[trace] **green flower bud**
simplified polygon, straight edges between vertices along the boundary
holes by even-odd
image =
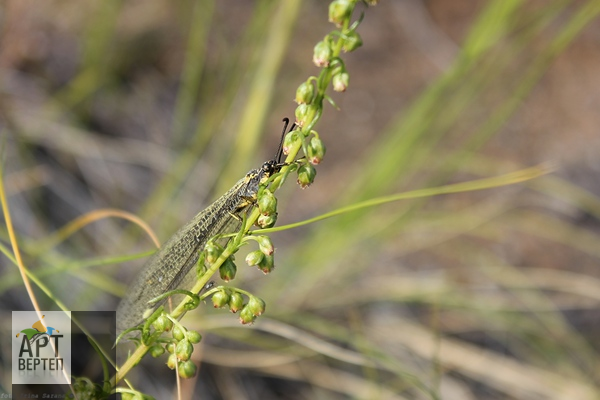
[[[306,125],[312,121],[317,112],[317,105],[313,104],[300,104],[296,109],[296,114],[295,112],[296,120],[296,124],[301,127]]]
[[[150,353],[153,358],[157,358],[161,356],[165,351],[164,347],[160,345],[155,345],[150,348]]]
[[[218,259],[221,254],[223,250],[219,245],[211,241],[206,244],[206,245],[204,250],[206,255],[205,259],[209,264],[213,264]]]
[[[344,40],[343,44],[342,45],[342,50],[345,52],[351,52],[355,50],[361,46],[363,45],[362,39],[359,34],[355,31],[351,31]]]
[[[322,160],[325,154],[326,149],[322,141],[318,137],[314,136],[311,139],[307,148],[307,155],[308,159],[311,164],[315,165],[319,164]]]
[[[316,170],[312,164],[306,163],[308,164],[302,164],[298,169],[298,178],[297,183],[301,186],[302,190],[312,184],[315,178],[316,174]]]
[[[237,268],[235,264],[232,260],[231,258],[227,258],[219,268],[219,270],[220,276],[223,281],[228,282],[234,279],[237,271]]]
[[[265,274],[267,274],[271,272],[274,268],[274,259],[273,255],[264,255],[263,259],[261,261],[258,265],[258,268]]]
[[[324,40],[319,42],[318,42],[316,46],[314,47],[313,62],[317,67],[327,67],[332,55],[332,51],[329,44],[329,40]]]
[[[260,212],[264,215],[268,215],[276,213],[277,207],[277,199],[272,192],[268,190],[264,190],[261,196],[257,200]]]
[[[349,84],[349,74],[345,71],[340,73],[333,76],[332,81],[334,91],[340,92],[344,92],[347,88]]]
[[[296,122],[299,126],[303,126],[303,125],[306,121],[308,113],[309,108],[309,104],[299,104],[296,109],[295,112]]]
[[[283,142],[282,149],[284,154],[289,154],[292,149],[300,146],[302,139],[300,131],[294,130],[287,133],[285,137]]]
[[[164,315],[160,315],[152,324],[155,330],[158,332],[170,331],[173,326],[173,322]]]
[[[277,213],[273,213],[275,214],[267,215],[260,215],[257,221],[257,225],[262,228],[269,228],[275,225],[277,218]]]
[[[244,300],[243,296],[239,293],[235,292],[231,295],[229,303],[230,311],[234,313],[235,313],[244,307]]]
[[[314,96],[314,87],[312,83],[308,81],[305,81],[297,88],[295,101],[299,104],[307,104],[311,103]]]
[[[266,306],[265,302],[261,299],[257,297],[253,296],[251,296],[248,303],[246,307],[250,309],[250,310],[254,316],[259,316],[263,314],[265,310]]]
[[[178,368],[178,373],[181,378],[191,378],[195,376],[196,372],[196,365],[191,361],[183,361],[185,362],[180,362]]]
[[[200,342],[202,338],[201,334],[196,331],[188,331],[186,337],[192,344],[196,344]]]
[[[192,352],[193,354],[193,346],[190,342],[189,340],[185,339],[178,342],[175,353],[179,361],[186,361],[190,359]]]
[[[242,324],[249,324],[253,323],[256,319],[256,317],[252,312],[248,306],[245,306],[242,310],[239,315],[239,319]]]
[[[170,353],[174,353],[176,346],[177,345],[173,342],[169,342],[166,346],[166,350]]]
[[[349,0],[334,0],[329,6],[329,22],[335,23],[338,27],[342,26],[345,21],[350,18],[352,11],[352,2]]]
[[[274,252],[274,247],[270,237],[263,235],[257,237],[257,243],[258,241],[260,251],[266,255],[272,255]]]
[[[179,341],[184,339],[185,338],[186,330],[183,328],[177,325],[175,325],[174,329],[173,327],[172,335],[175,340]]]
[[[264,254],[259,250],[257,250],[249,253],[246,257],[246,263],[250,266],[255,266],[259,264],[262,260],[264,258]]]
[[[174,354],[170,354],[167,362],[167,366],[172,370],[176,368],[177,360],[177,356]]]
[[[213,304],[214,308],[221,308],[228,304],[229,300],[230,297],[228,293],[224,291],[217,291],[212,297]]]

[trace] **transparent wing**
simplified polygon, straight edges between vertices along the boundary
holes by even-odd
[[[245,192],[248,184],[248,179],[241,179],[234,187],[197,215],[193,219],[180,229],[149,259],[121,302],[117,310],[117,328],[119,332],[142,322],[144,313],[149,309],[153,310],[159,307],[164,301],[151,306],[147,303],[154,298],[174,289],[191,289],[196,279],[195,267],[201,251],[209,240],[217,235],[238,232],[241,226],[241,218],[253,206],[240,194]],[[228,238],[222,238],[219,244],[226,245]],[[173,300],[178,301],[183,296],[175,296]]]

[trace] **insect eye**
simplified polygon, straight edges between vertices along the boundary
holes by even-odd
[[[268,173],[272,172],[273,168],[272,162],[271,161],[267,161],[269,162],[265,162],[262,166],[262,170],[267,173]]]

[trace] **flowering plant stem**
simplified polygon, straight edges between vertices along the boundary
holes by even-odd
[[[302,133],[303,138],[307,138],[312,133],[317,136],[313,129],[322,115],[323,109],[323,100],[327,98],[326,91],[335,75],[342,73],[346,74],[343,63],[339,57],[344,45],[344,33],[354,31],[360,20],[350,27],[350,20],[357,0],[347,1],[346,17],[341,21],[336,22],[341,29],[328,34],[322,44],[328,47],[329,61],[322,65],[315,62],[318,66],[323,67],[318,77],[310,77],[308,81],[312,86],[312,81],[316,79],[316,92],[305,115],[300,119],[296,110],[296,123]],[[197,294],[205,287],[211,277],[216,273],[226,260],[236,252],[240,245],[244,236],[248,234],[249,230],[257,221],[260,215],[259,207],[254,207],[249,216],[245,219],[241,229],[234,239],[230,241],[224,250],[219,256],[198,279],[190,292]],[[301,148],[306,148],[303,140],[298,140],[284,150],[286,155],[285,164],[278,173],[271,178],[271,187],[264,189],[273,192],[281,186],[291,169],[290,168],[296,159]],[[116,386],[150,349],[153,344],[147,345],[140,341],[139,345],[117,372],[111,383]],[[190,299],[184,298],[170,313],[170,318],[177,321],[187,310],[186,305]],[[342,91],[346,89],[340,90],[334,86],[335,90]],[[332,19],[330,7],[330,21]],[[306,107],[306,103],[299,105]],[[240,293],[250,294],[244,291]],[[334,42],[333,37],[337,38]]]

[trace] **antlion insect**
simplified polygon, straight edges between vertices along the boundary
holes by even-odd
[[[199,213],[194,218],[181,228],[149,259],[128,290],[117,309],[117,329],[119,333],[140,323],[167,300],[149,304],[151,300],[163,294],[176,289],[190,289],[197,279],[195,266],[199,259],[201,252],[209,240],[220,235],[235,233],[240,230],[243,217],[249,213],[256,203],[260,185],[265,183],[268,178],[279,171],[285,164],[281,162],[283,137],[274,159],[266,162],[258,169],[251,170],[228,191]],[[282,136],[284,136],[290,121],[286,118]],[[229,239],[220,239],[224,246]],[[290,131],[294,129],[295,125],[291,126]],[[181,298],[180,294],[173,299]]]

